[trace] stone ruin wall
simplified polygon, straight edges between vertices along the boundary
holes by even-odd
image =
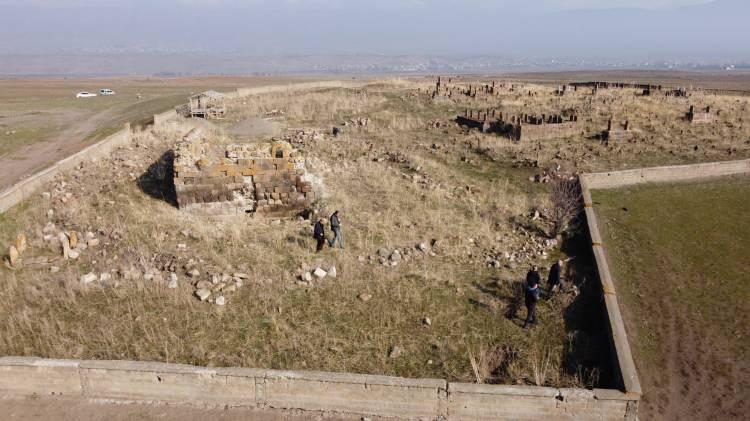
[[[467,109],[463,116],[457,116],[456,121],[459,125],[471,128],[478,128],[487,133],[496,133],[507,137],[515,141],[533,141],[575,136],[583,133],[583,125],[578,120],[577,116],[571,116],[566,119],[559,115],[548,115],[534,116],[530,115],[512,116],[507,121],[504,117],[503,113],[493,109],[485,111],[476,111]]]
[[[635,137],[635,132],[632,131],[629,121],[625,121],[623,124],[618,127],[613,125],[612,118],[608,122],[608,128],[603,133],[603,140],[607,141],[620,142],[625,142],[633,140]]]
[[[174,183],[179,208],[192,213],[207,215],[226,215],[259,212],[281,212],[301,209],[312,203],[316,199],[310,183],[302,180],[305,173],[303,157],[287,143],[230,145],[223,147],[207,143],[202,139],[187,139],[178,143],[175,148]]]
[[[688,121],[692,124],[699,124],[714,123],[714,115],[711,111],[711,107],[706,107],[699,111],[695,110],[694,106],[690,106],[690,108],[686,116]]]
[[[450,85],[453,81],[452,78],[443,79],[445,78],[438,77],[434,89],[425,91],[430,94],[432,99],[443,98],[453,98],[454,95],[475,98],[478,96],[495,96],[499,95],[501,91],[513,92],[514,88],[513,84],[491,82],[482,84],[484,83],[469,84],[466,88],[456,85]],[[418,91],[421,92],[421,87]]]

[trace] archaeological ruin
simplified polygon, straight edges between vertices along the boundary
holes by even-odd
[[[305,174],[304,163],[298,152],[285,142],[220,146],[210,143],[202,135],[189,135],[175,145],[174,172],[174,182],[178,206],[181,210],[204,215],[228,215],[260,212],[267,213],[287,213],[304,208],[314,201],[315,197],[311,184],[303,179]]]
[[[693,124],[697,124],[712,123],[714,120],[714,116],[711,111],[711,107],[709,106],[705,107],[702,111],[696,111],[694,106],[691,105],[688,112],[686,115],[686,120]]]
[[[461,126],[480,129],[483,133],[495,133],[517,142],[542,140],[567,137],[581,134],[583,130],[576,114],[565,117],[559,114],[551,114],[531,115],[527,114],[506,116],[494,109],[482,111],[466,110],[463,116],[456,116],[456,122]]]
[[[626,121],[617,127],[613,125],[612,119],[609,119],[607,129],[603,132],[602,136],[602,140],[607,142],[611,141],[616,142],[626,142],[632,140],[634,137],[634,133],[631,129],[629,121]]]

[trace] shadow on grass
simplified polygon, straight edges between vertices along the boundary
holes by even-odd
[[[506,318],[521,327],[525,319],[525,315],[518,316],[519,311],[523,306],[523,282],[518,282],[508,281],[507,288],[499,288],[496,281],[494,280],[484,285],[477,282],[472,286],[482,293],[506,303],[506,307],[504,315]],[[489,305],[470,298],[470,302],[475,306],[487,308]]]
[[[578,377],[582,387],[616,388],[612,364],[613,360],[608,335],[608,316],[606,312],[601,285],[597,275],[595,263],[587,231],[585,227],[576,234],[563,238],[562,251],[569,256],[576,257],[566,265],[566,274],[565,278],[568,282],[567,288],[572,288],[571,282],[578,287],[580,292],[567,307],[564,312],[565,327],[567,335],[563,361],[563,366],[567,373]]]
[[[161,200],[175,207],[178,207],[173,177],[174,152],[170,150],[166,152],[156,161],[151,164],[145,173],[138,178],[138,186],[147,195],[155,199]]]

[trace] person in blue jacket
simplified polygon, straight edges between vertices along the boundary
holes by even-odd
[[[340,248],[344,248],[343,238],[341,232],[341,223],[339,217],[339,211],[337,210],[330,216],[330,222],[331,228],[334,234],[333,239],[329,240],[329,246],[333,248],[337,241]]]
[[[523,328],[526,329],[529,324],[535,324],[537,320],[536,319],[536,307],[538,302],[540,298],[540,292],[539,285],[538,281],[531,280],[531,282],[524,285],[525,304],[527,308],[527,317],[524,324]]]

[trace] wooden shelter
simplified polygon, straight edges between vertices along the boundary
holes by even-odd
[[[224,94],[211,90],[192,96],[189,99],[190,117],[200,117],[208,119],[217,118],[221,118],[226,114],[225,99]]]

